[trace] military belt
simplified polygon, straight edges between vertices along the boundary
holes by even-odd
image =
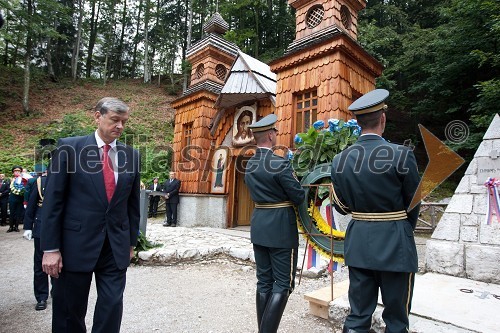
[[[277,208],[292,207],[294,206],[292,202],[290,201],[282,201],[284,202],[268,203],[255,203],[255,208],[273,209]]]
[[[378,222],[391,221],[407,219],[407,216],[406,211],[402,210],[400,211],[392,212],[374,213],[352,212],[352,218],[357,220]]]

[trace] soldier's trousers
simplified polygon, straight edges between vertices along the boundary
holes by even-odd
[[[384,306],[382,317],[386,325],[386,333],[397,333],[408,332],[409,324],[408,317],[410,313],[414,282],[415,273],[401,272],[377,271],[353,267],[349,267],[349,302],[351,307],[351,311],[345,321],[344,326],[357,332],[368,332],[370,328],[371,324],[372,315],[376,307],[378,298],[378,290],[380,289]]]
[[[267,293],[271,292],[276,293],[281,293],[288,292],[289,295],[293,290],[295,285],[295,278],[297,263],[297,248],[273,248],[253,244],[255,260],[257,269],[257,292],[262,293]]]

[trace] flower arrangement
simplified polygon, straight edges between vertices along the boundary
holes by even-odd
[[[20,183],[19,184],[14,182],[11,188],[11,193],[18,196],[23,196],[25,192],[25,187],[23,183],[22,182]]]
[[[294,142],[297,148],[294,154],[288,154],[288,158],[292,160],[292,165],[296,173],[299,177],[303,176],[311,170],[317,165],[323,163],[328,163],[333,160],[334,156],[356,141],[361,133],[361,128],[355,119],[351,119],[346,122],[338,119],[329,119],[325,128],[325,122],[322,120],[315,121],[306,133],[299,133],[295,135]]]

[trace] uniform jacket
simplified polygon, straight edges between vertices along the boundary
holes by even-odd
[[[9,195],[10,191],[10,180],[5,178],[1,181],[0,182],[0,191],[1,195],[0,197],[0,201],[4,201],[8,200]]]
[[[34,184],[32,187],[24,217],[24,230],[32,230],[32,236],[35,238],[40,238],[41,219],[41,215],[42,207],[39,206],[40,200],[40,193],[37,185],[36,178]],[[41,176],[41,188],[42,198],[44,195],[44,191],[46,184],[46,176]]]
[[[139,152],[117,141],[116,147],[118,160],[118,178],[114,194],[109,204],[106,195],[101,160],[94,133],[88,136],[66,138],[59,141],[58,148],[54,154],[49,168],[42,212],[41,243],[41,250],[60,249],[65,269],[78,272],[93,271],[107,233],[114,258],[119,269],[125,269],[129,264],[130,247],[136,245],[138,236],[140,215],[139,203],[140,187]]]
[[[368,134],[360,137],[357,142],[334,158],[332,168],[332,180],[335,192],[340,202],[348,208],[341,209],[338,204],[334,204],[336,210],[345,215],[349,211],[365,213],[380,213],[407,210],[420,181],[414,154],[410,148],[386,142],[382,137],[372,134]],[[418,271],[418,264],[417,255],[413,232],[415,228],[419,212],[419,205],[407,214],[407,219],[395,221],[373,222],[367,221],[351,220],[346,230],[346,237],[344,247],[346,265],[361,268],[383,271],[414,272]]]
[[[180,180],[175,178],[170,183],[170,179],[165,182],[163,186],[163,192],[167,194],[168,192],[169,196],[169,199],[166,199],[166,202],[173,203],[179,203],[179,191],[181,184]]]
[[[24,202],[28,203],[30,196],[31,192],[36,186],[36,179],[39,177],[28,178],[25,188],[24,197]]]
[[[288,160],[274,154],[270,149],[262,148],[257,148],[255,155],[247,162],[245,177],[245,182],[249,189],[252,200],[256,203],[277,203],[286,201],[290,201],[295,205],[301,204],[305,198],[305,192],[302,188],[298,180],[294,177],[292,169]],[[296,248],[298,245],[298,234],[296,216],[295,211],[293,207],[285,207],[281,208],[254,208],[251,219],[251,240],[253,244],[269,247],[282,248]]]

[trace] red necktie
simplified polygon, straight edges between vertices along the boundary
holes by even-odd
[[[108,202],[110,202],[116,187],[113,166],[108,154],[111,147],[110,145],[103,145],[103,154],[102,158],[103,166],[103,173],[105,188],[107,196]]]

